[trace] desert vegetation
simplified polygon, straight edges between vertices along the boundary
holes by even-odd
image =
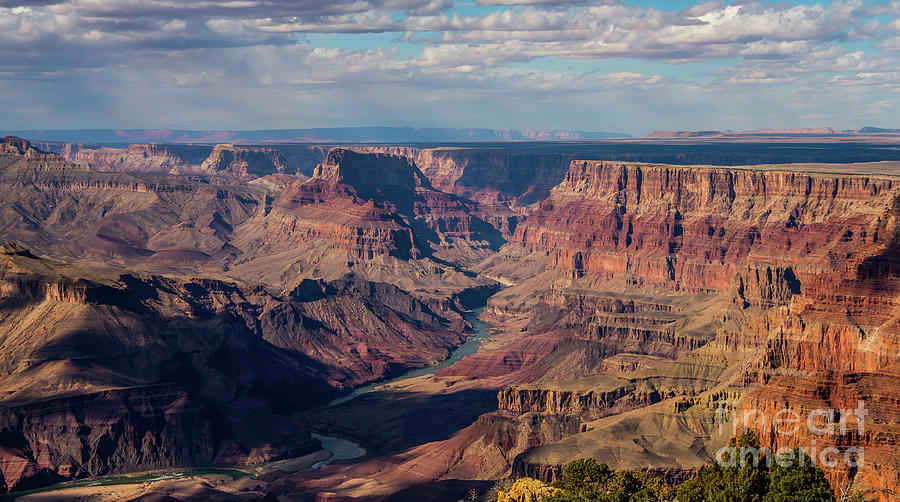
[[[687,502],[833,502],[836,498],[822,470],[800,450],[793,450],[774,459],[761,445],[755,432],[748,430],[732,439],[717,462],[703,468],[698,476],[677,486],[669,486],[661,478],[649,476],[642,470],[611,470],[607,464],[591,458],[576,459],[565,466],[562,480],[547,484],[532,478],[520,478],[514,482],[506,481],[489,494],[489,500],[500,502],[658,502],[668,501]],[[841,500],[863,500],[859,496],[851,495]]]

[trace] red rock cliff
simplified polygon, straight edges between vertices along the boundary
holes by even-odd
[[[281,192],[274,202],[272,213],[265,217],[270,239],[320,240],[333,243],[336,248],[348,251],[353,257],[368,259],[381,255],[389,255],[405,259],[422,257],[432,252],[431,246],[450,244],[452,239],[461,239],[482,247],[500,246],[500,232],[471,213],[477,213],[477,204],[434,189],[413,162],[404,157],[386,154],[363,154],[343,149],[333,149],[316,169],[311,179],[295,183]]]
[[[650,353],[679,360],[674,363],[645,360],[649,369],[637,371],[623,366],[628,375],[665,374],[665,370],[694,360],[698,372],[670,390],[685,400],[671,403],[665,412],[679,418],[684,410],[705,413],[697,403],[712,400],[716,362],[739,365],[726,373],[733,400],[743,398],[743,410],[760,410],[771,419],[782,407],[800,411],[853,408],[859,400],[870,403],[866,434],[822,438],[809,434],[783,435],[764,421],[748,421],[768,446],[864,448],[868,464],[855,471],[842,466],[827,469],[833,485],[839,492],[852,480],[854,488],[880,500],[893,500],[900,473],[899,401],[889,396],[900,390],[900,314],[896,313],[900,294],[900,183],[896,178],[728,168],[694,168],[636,163],[575,161],[562,182],[518,230],[487,272],[502,275],[504,259],[519,259],[545,266],[542,284],[525,281],[504,293],[510,306],[520,298],[531,321],[526,331],[572,329],[577,337],[607,343],[606,357],[620,347],[635,353],[653,340],[678,348],[677,338],[707,346],[686,356],[676,351]],[[574,381],[564,384],[535,383],[510,387],[501,393],[501,406],[507,410],[598,416],[621,402],[640,407],[649,402],[625,387],[603,393],[583,382]],[[678,310],[654,312],[648,305],[718,305],[696,316],[703,324],[678,322]],[[622,343],[639,332],[644,338],[632,347]],[[567,451],[577,442],[573,439],[555,451]],[[585,290],[592,290],[596,300],[587,303]],[[547,316],[549,328],[534,320]],[[536,308],[526,299],[538,297]],[[695,392],[708,393],[696,401]]]
[[[662,286],[682,290],[725,290],[747,263],[772,263],[794,267],[793,272],[802,284],[806,277],[840,269],[844,259],[861,247],[873,246],[878,238],[879,219],[900,186],[897,180],[856,176],[829,176],[797,173],[714,168],[689,168],[647,164],[575,161],[561,184],[552,190],[551,195],[515,234],[514,240],[527,249],[549,253],[553,266],[566,276],[612,278],[632,284]]]

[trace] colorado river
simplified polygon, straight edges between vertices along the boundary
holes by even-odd
[[[346,439],[312,433],[311,436],[321,441],[323,449],[332,453],[331,457],[325,460],[317,462],[310,467],[316,469],[320,468],[334,461],[357,458],[365,455],[366,450],[357,444]]]
[[[432,374],[455,363],[466,356],[476,353],[479,349],[483,340],[490,336],[489,325],[479,320],[478,316],[484,311],[483,307],[462,314],[464,318],[472,325],[475,335],[452,352],[448,358],[439,364],[423,368],[410,370],[397,377],[358,388],[348,394],[335,399],[328,403],[325,407],[330,407],[350,401],[364,394],[374,391],[380,386],[406,379]],[[334,461],[352,459],[365,455],[366,450],[357,444],[343,438],[318,434],[311,434],[321,441],[324,449],[332,453],[332,457],[314,464],[312,468],[317,469]]]
[[[423,368],[411,370],[397,377],[358,388],[348,394],[335,399],[328,403],[326,407],[334,406],[354,399],[364,394],[371,392],[380,386],[401,380],[431,374],[450,366],[466,356],[476,353],[479,349],[484,338],[489,336],[489,325],[479,320],[478,316],[483,312],[484,307],[463,313],[463,317],[472,325],[475,335],[451,353],[447,359],[439,364]]]

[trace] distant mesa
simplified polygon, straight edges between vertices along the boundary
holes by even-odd
[[[712,130],[708,131],[684,131],[678,130],[668,131],[662,130],[664,131],[655,131],[645,136],[645,138],[652,139],[688,138],[709,137],[720,137],[725,134],[721,131]]]
[[[820,128],[806,128],[784,129],[758,129],[743,131],[726,131],[726,134],[737,135],[782,135],[786,134],[793,135],[831,135],[848,133],[854,131],[844,131],[829,127],[824,127]]]
[[[891,129],[875,127],[864,127],[859,130],[860,133],[867,134],[900,134],[900,129]]]
[[[750,130],[703,130],[699,131],[685,130],[657,130],[643,137],[647,139],[692,139],[715,138],[728,138],[780,136],[848,136],[878,134],[900,134],[900,129],[886,129],[874,127],[864,127],[857,130],[841,130],[830,127],[821,127],[819,128],[802,128],[782,129],[762,128]]]
[[[271,130],[221,130],[217,131],[142,129],[120,130],[105,129],[85,130],[44,130],[0,131],[0,134],[15,134],[34,141],[95,143],[107,145],[115,145],[133,143],[205,144],[232,143],[416,143],[453,142],[560,141],[632,137],[626,133],[532,129],[429,128],[389,127],[340,127],[334,128],[285,129]]]
[[[284,173],[288,170],[285,160],[277,150],[266,148],[246,147],[236,146],[232,144],[220,144],[215,146],[207,159],[202,162],[200,169],[207,172],[226,172],[239,175],[263,176],[276,173]]]

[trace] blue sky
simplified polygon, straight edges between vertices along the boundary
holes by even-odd
[[[896,127],[900,103],[900,0],[785,1],[445,0],[248,0],[242,2],[145,0],[0,0],[0,65],[0,104],[6,111],[0,120],[1,129],[117,128],[253,129],[371,125],[595,130],[643,134],[656,129],[738,129],[814,127],[856,128],[864,126]]]

